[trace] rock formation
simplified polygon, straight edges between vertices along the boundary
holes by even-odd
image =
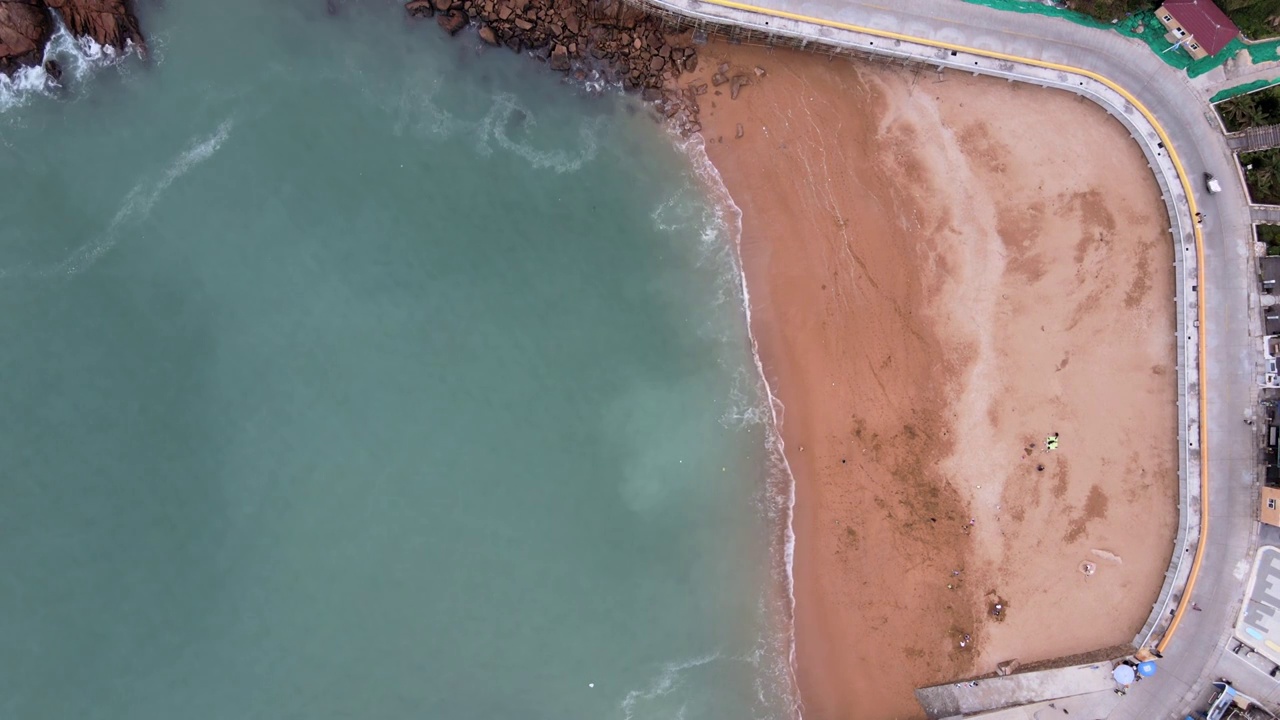
[[[142,37],[137,20],[129,8],[127,0],[44,0],[48,7],[59,12],[71,33],[76,36],[89,36],[102,45],[123,49],[127,40],[142,45]]]
[[[685,133],[698,131],[696,94],[706,93],[706,87],[680,89],[680,76],[697,68],[698,59],[691,32],[673,32],[658,18],[620,0],[413,0],[404,6],[411,17],[435,17],[440,26],[452,35],[469,24],[476,24],[479,38],[489,45],[504,45],[517,52],[527,50],[558,72],[572,72],[582,80],[590,70],[602,73],[606,79],[634,90],[641,90],[645,100],[655,102],[666,117]],[[734,97],[747,78],[734,78]]]
[[[0,0],[0,72],[11,73],[19,67],[38,64],[42,57],[43,48],[52,32],[52,21],[41,0]]]
[[[88,36],[100,44],[123,50],[127,42],[132,41],[141,49],[144,45],[143,37],[128,0],[0,0],[0,72],[8,74],[21,67],[40,64],[45,46],[54,29],[53,12],[57,12],[71,33],[77,37]]]

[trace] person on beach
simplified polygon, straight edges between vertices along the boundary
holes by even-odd
[[[1045,442],[1046,446],[1046,452],[1054,450],[1058,447],[1058,442],[1059,436],[1056,432],[1051,435],[1047,437]]]

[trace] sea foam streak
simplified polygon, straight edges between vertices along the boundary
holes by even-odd
[[[720,658],[719,653],[707,655],[682,662],[665,664],[656,678],[644,690],[633,690],[627,693],[620,705],[625,720],[634,720],[637,709],[645,704],[668,695],[681,685],[685,674],[691,670],[708,664]],[[683,715],[684,708],[680,707],[679,715]]]
[[[158,180],[150,183],[145,181],[135,184],[126,195],[123,202],[104,231],[79,247],[60,263],[42,268],[21,267],[0,271],[0,277],[21,276],[47,277],[78,274],[89,268],[118,242],[122,229],[131,223],[146,219],[162,194],[176,181],[198,164],[208,159],[218,150],[229,136],[233,123],[229,118],[220,124],[213,134],[192,144],[172,161]]]
[[[490,110],[481,122],[478,131],[478,150],[483,156],[492,153],[488,142],[491,138],[502,148],[514,153],[528,161],[537,169],[552,169],[558,173],[576,171],[597,155],[600,120],[592,118],[584,121],[579,130],[578,152],[572,153],[560,150],[543,150],[512,138],[507,130],[515,124],[528,129],[537,126],[536,118],[525,108],[519,105],[514,95],[503,93],[496,96]]]
[[[794,531],[795,479],[785,454],[785,445],[780,433],[785,407],[772,391],[759,354],[759,344],[752,327],[750,295],[746,276],[742,266],[741,247],[742,213],[730,195],[717,168],[709,160],[702,137],[696,135],[690,139],[677,141],[677,145],[689,158],[694,169],[710,194],[717,209],[716,220],[729,234],[728,242],[720,246],[728,248],[730,266],[737,281],[736,294],[741,303],[756,376],[755,381],[765,397],[761,408],[734,413],[739,423],[755,423],[763,419],[767,428],[766,446],[772,469],[764,499],[765,508],[772,525],[784,528],[780,560],[787,605],[784,609],[785,637],[787,660],[785,668],[779,668],[794,718],[802,718],[802,708],[796,687],[796,672],[794,567],[795,536]],[[767,693],[757,682],[757,690],[762,697]],[[735,398],[735,405],[740,404],[741,398]],[[767,597],[761,602],[768,608]]]

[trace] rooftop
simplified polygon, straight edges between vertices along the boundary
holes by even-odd
[[[1198,43],[1210,55],[1216,55],[1241,33],[1228,17],[1210,0],[1165,0],[1163,6]]]

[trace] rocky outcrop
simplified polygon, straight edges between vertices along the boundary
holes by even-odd
[[[0,72],[11,73],[19,67],[40,64],[44,46],[52,32],[52,21],[41,0],[0,0]]]
[[[72,34],[78,37],[88,36],[100,44],[122,50],[130,40],[141,50],[145,49],[143,37],[128,0],[0,0],[0,72],[11,73],[20,67],[40,64],[45,46],[54,28],[51,11],[56,11]]]
[[[680,76],[697,68],[698,59],[691,32],[673,32],[656,17],[619,0],[413,0],[405,5],[412,17],[435,17],[440,26],[452,35],[469,22],[477,23],[479,37],[489,45],[504,45],[516,51],[529,51],[555,71],[573,73],[584,80],[589,72],[602,73],[606,79],[642,93],[645,100],[654,102],[668,119],[685,133],[697,131],[697,93],[692,87],[680,88]],[[734,77],[733,97],[748,80]]]
[[[132,13],[127,0],[45,0],[47,6],[59,12],[71,33],[76,36],[89,36],[100,44],[122,50],[129,40],[142,47],[143,39],[136,17]]]

